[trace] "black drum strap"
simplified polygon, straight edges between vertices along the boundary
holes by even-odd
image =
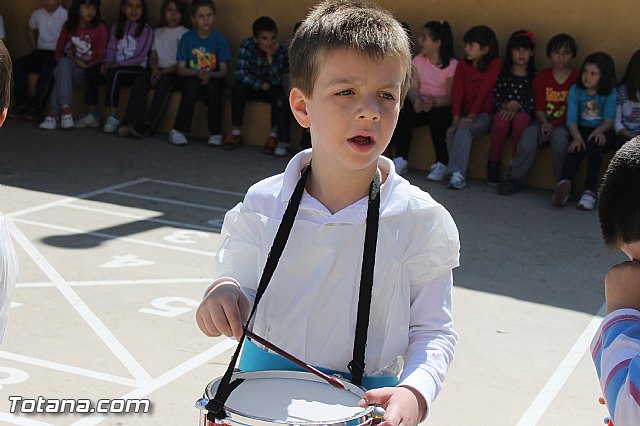
[[[224,405],[232,392],[242,383],[242,379],[231,380],[249,325],[257,309],[258,304],[264,293],[276,268],[292,229],[311,167],[311,163],[302,174],[295,188],[284,214],[268,256],[256,293],[254,304],[244,327],[243,335],[239,342],[228,367],[219,384],[215,396],[206,405],[208,421],[213,421],[227,417]],[[348,367],[354,378],[360,385],[365,364],[364,359],[368,327],[377,235],[380,199],[380,175],[377,171],[374,180],[371,184],[369,197],[361,282],[354,347],[354,360],[349,363]]]

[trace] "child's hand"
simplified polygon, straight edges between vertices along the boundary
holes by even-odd
[[[206,335],[212,337],[220,336],[222,334],[229,337],[234,336],[238,341],[242,337],[243,331],[243,327],[249,315],[250,305],[248,300],[239,287],[234,282],[224,281],[215,286],[205,297],[198,308],[196,314],[196,320],[201,331]]]
[[[625,140],[625,142],[633,138],[634,137],[629,131],[625,129],[621,129],[618,133],[618,135],[622,136]]]
[[[269,91],[271,87],[271,85],[267,82],[266,82],[261,85],[261,89],[264,91]]]
[[[570,144],[568,147],[568,152],[570,153],[584,151],[586,150],[586,145],[582,139],[578,139],[574,139]]]
[[[505,105],[505,109],[506,109],[511,112],[515,113],[521,110],[521,106],[517,101],[513,100],[511,100]]]
[[[547,123],[542,124],[540,128],[540,137],[543,142],[547,142],[550,138],[553,127],[550,122],[545,122]]]
[[[499,114],[501,118],[507,121],[511,121],[514,117],[516,113],[506,108],[500,111]]]
[[[197,73],[197,77],[200,79],[202,84],[205,85],[208,83],[210,77],[210,73],[208,68],[201,68],[203,69],[198,69]]]
[[[606,138],[601,130],[597,129],[596,129],[588,136],[588,141],[592,141],[598,144],[599,146],[603,146],[606,142]]]
[[[162,74],[160,70],[156,68],[154,69],[153,69],[150,76],[150,80],[151,86],[155,86],[159,80]]]
[[[426,403],[421,395],[416,391],[407,387],[400,386],[398,387],[388,387],[370,390],[365,393],[359,404],[360,407],[365,407],[369,405],[377,404],[383,407],[386,411],[383,422],[379,426],[414,426],[418,424],[424,416],[426,412]]]
[[[417,98],[413,103],[413,108],[416,113],[420,113],[424,108],[424,102],[422,98]]]
[[[275,42],[268,48],[269,49],[265,52],[267,53],[267,58],[269,63],[272,63],[273,59],[273,57],[278,49],[279,47],[279,43]]]
[[[460,127],[468,127],[472,124],[475,117],[470,114],[460,119],[459,124]]]
[[[618,309],[628,308],[640,310],[640,261],[627,261],[610,267],[605,279],[606,315]]]
[[[101,67],[100,68],[100,74],[104,76],[105,75],[106,75],[107,70],[116,65],[112,63],[103,63]]]
[[[421,109],[425,112],[429,112],[435,105],[435,101],[434,98],[430,97],[429,98],[423,99],[423,109]]]

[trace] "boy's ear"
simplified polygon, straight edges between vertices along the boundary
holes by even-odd
[[[4,109],[0,110],[0,126],[1,128],[6,118],[7,114],[7,108],[2,108]]]
[[[294,116],[300,125],[304,128],[310,128],[310,123],[309,116],[307,110],[307,98],[299,88],[295,87],[291,89],[289,97],[290,106]]]

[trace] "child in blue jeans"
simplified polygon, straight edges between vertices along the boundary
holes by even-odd
[[[208,110],[208,129],[210,134],[208,144],[214,146],[222,146],[222,98],[231,54],[227,39],[219,32],[214,30],[213,26],[216,16],[216,10],[213,0],[194,0],[191,6],[191,15],[194,28],[181,37],[177,52],[178,68],[177,73],[181,76],[182,96],[173,128],[169,134],[169,142],[175,145],[184,145],[188,143],[185,133],[189,133],[191,129],[193,111],[198,97],[203,96]]]

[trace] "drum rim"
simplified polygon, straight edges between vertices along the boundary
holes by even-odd
[[[308,372],[281,370],[262,370],[245,372],[240,371],[234,372],[232,378],[249,379],[266,379],[270,378],[287,379],[301,379],[330,385],[318,376]],[[225,405],[224,409],[241,417],[272,423],[283,424],[291,424],[291,422],[285,420],[265,418],[256,416],[250,416],[237,410]],[[356,419],[368,416],[375,408],[375,406],[368,406],[354,416],[341,419],[329,419],[326,424],[333,424],[344,423]],[[338,375],[338,376],[345,386],[345,390],[353,393],[357,396],[362,397],[366,390],[362,387],[355,384]],[[213,398],[218,385],[222,378],[221,376],[207,384],[205,391],[205,397],[209,399]],[[314,425],[319,424],[318,421],[300,421],[295,423],[298,425]]]

